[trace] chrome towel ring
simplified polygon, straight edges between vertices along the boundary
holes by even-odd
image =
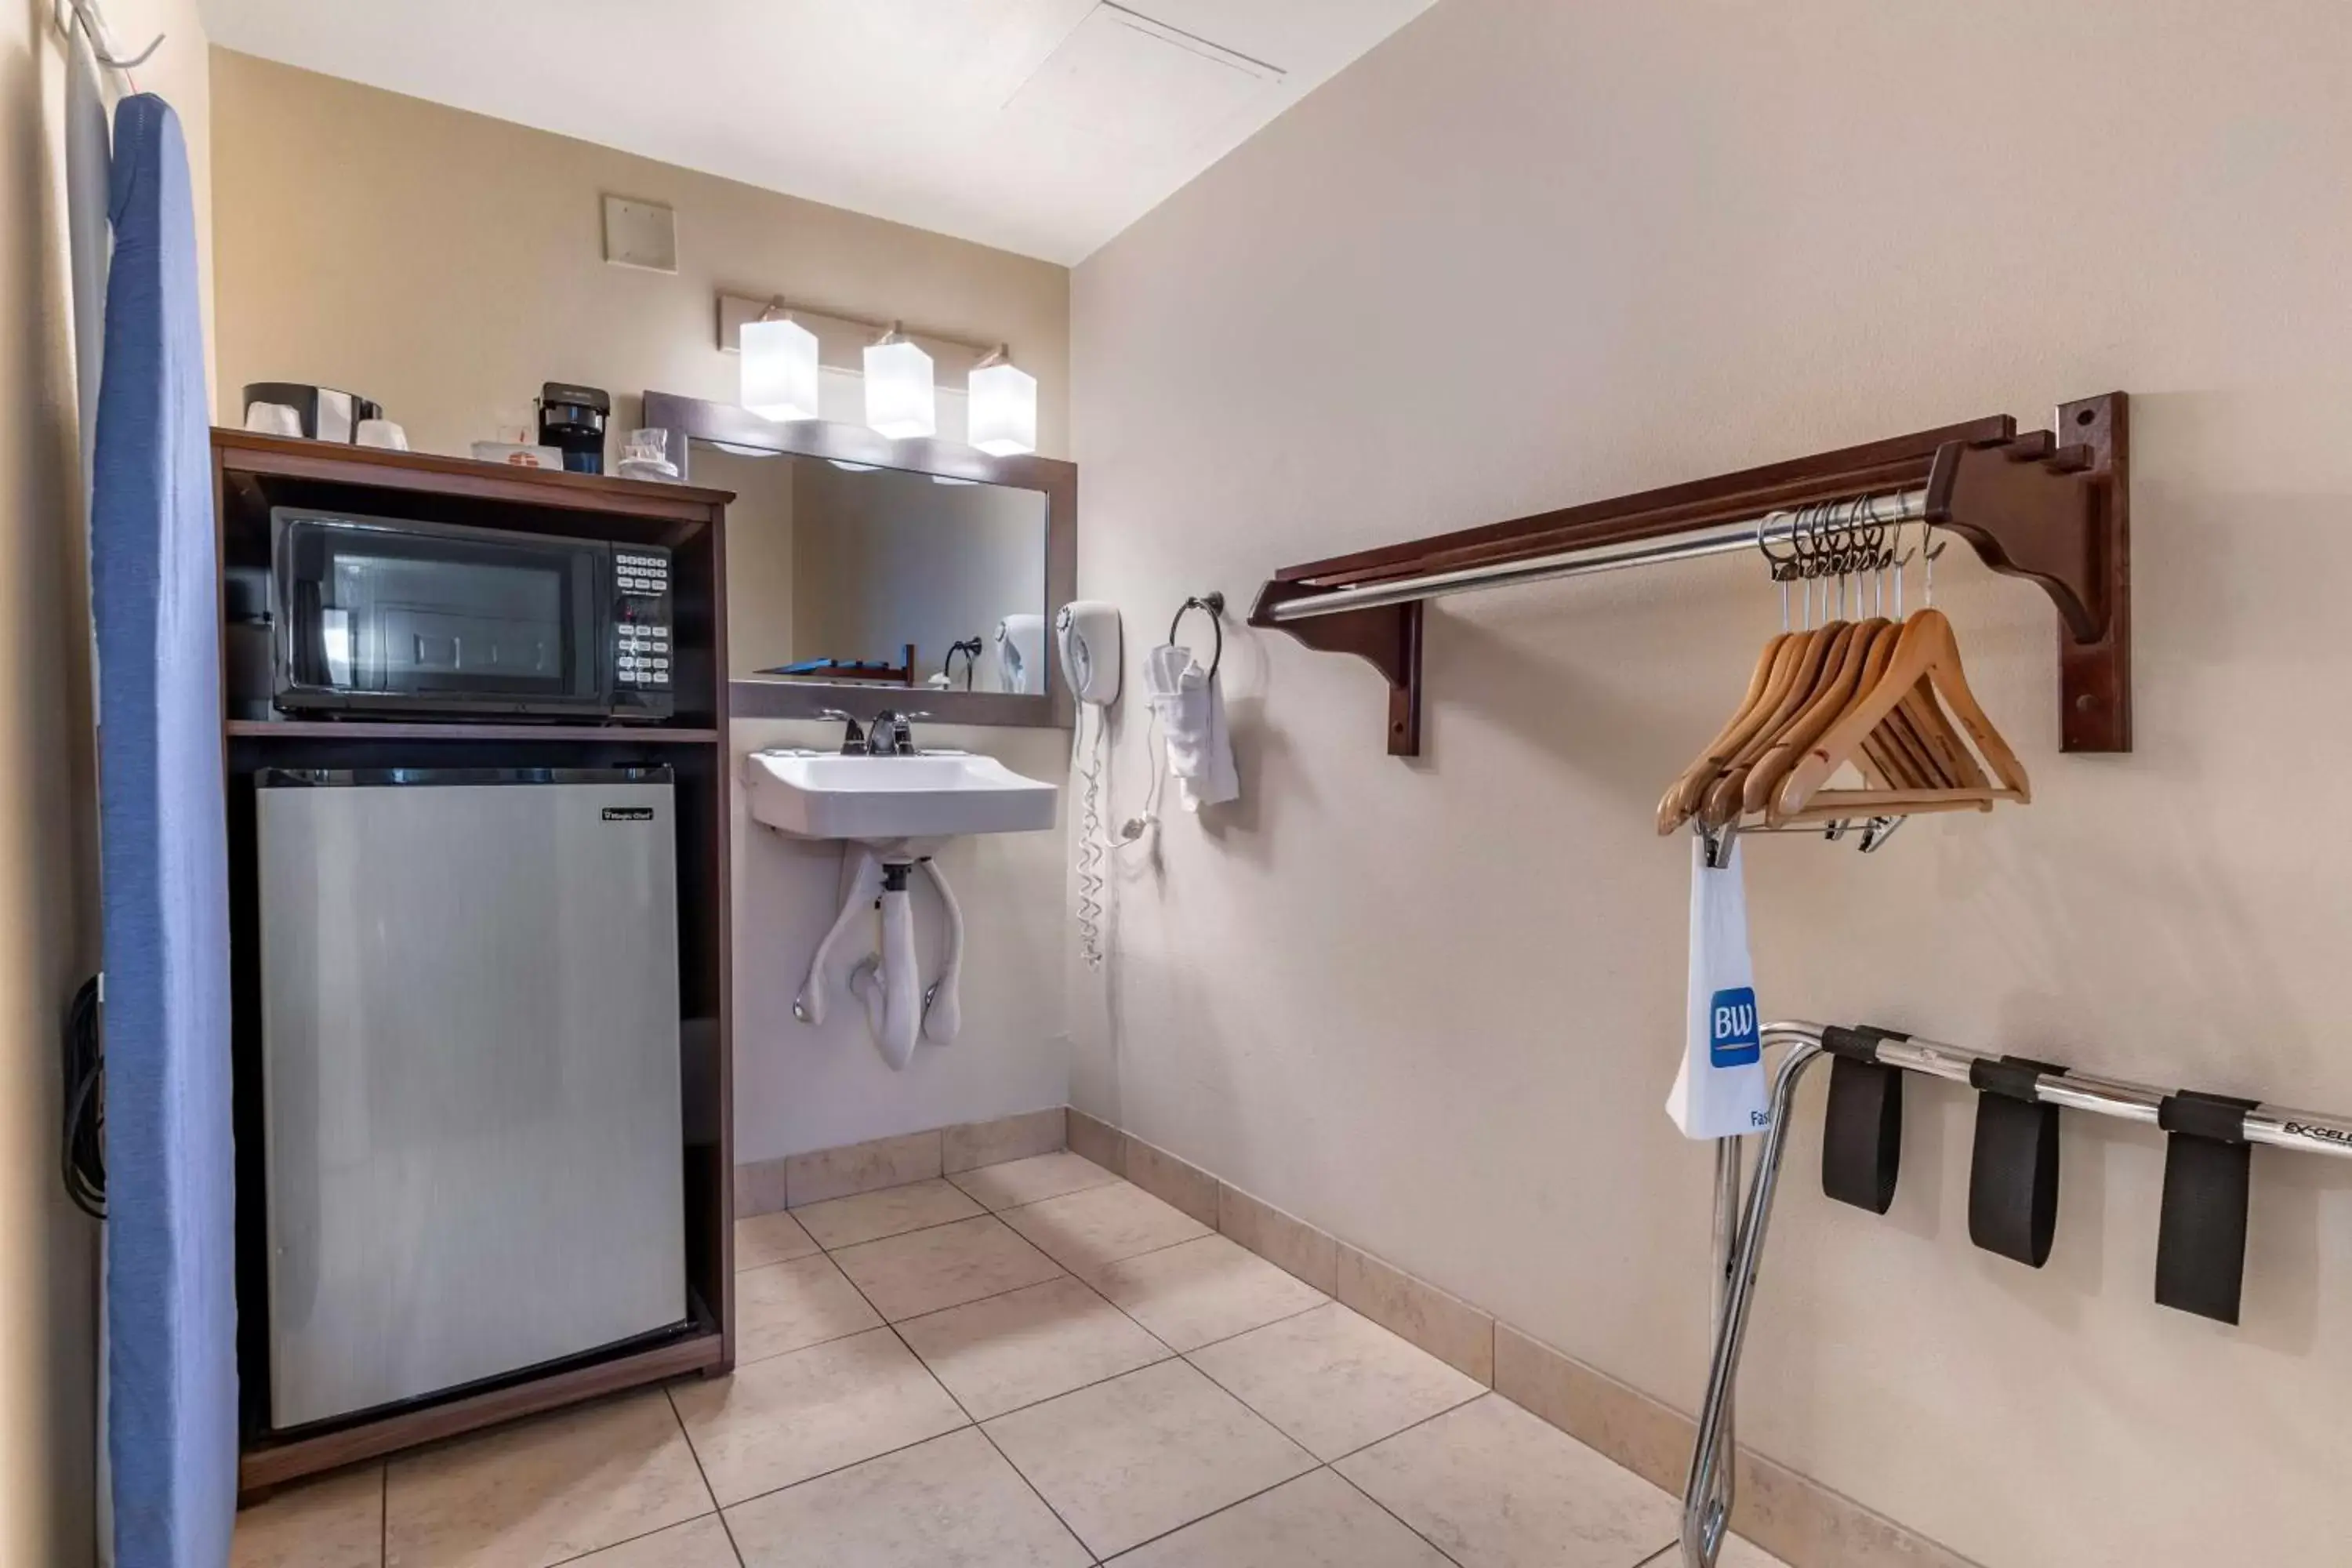
[[[1203,595],[1187,596],[1171,620],[1168,641],[1172,645],[1177,642],[1181,621],[1186,614],[1196,609],[1207,613],[1211,618],[1214,636],[1212,658],[1208,671],[1209,679],[1213,680],[1222,659],[1223,638],[1222,619],[1225,607],[1225,597],[1221,591],[1213,591]]]

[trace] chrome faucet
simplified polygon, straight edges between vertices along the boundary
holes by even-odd
[[[869,754],[911,756],[917,752],[912,736],[910,721],[928,714],[914,712],[903,713],[885,708],[872,719],[865,746]]]
[[[819,715],[820,719],[842,721],[846,726],[839,752],[843,756],[865,754],[868,750],[867,737],[854,716],[843,710],[832,709],[822,710]]]

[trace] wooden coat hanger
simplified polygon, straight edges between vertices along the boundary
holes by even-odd
[[[1738,750],[1717,770],[1695,814],[1706,825],[1719,827],[1738,818],[1738,784],[1786,726],[1807,705],[1820,686],[1825,668],[1833,669],[1853,633],[1853,624],[1839,620],[1798,635],[1807,639],[1773,692],[1767,693],[1765,714]]]
[[[1758,523],[1757,549],[1771,565],[1774,581],[1780,585],[1783,630],[1768,642],[1752,675],[1746,695],[1731,718],[1661,799],[1657,820],[1660,836],[1670,835],[1704,808],[1706,799],[1727,769],[1758,754],[1818,679],[1821,665],[1826,661],[1828,624],[1790,630],[1789,587],[1793,582],[1806,583],[1806,616],[1811,621],[1811,539],[1817,509],[1808,506],[1792,518],[1789,531],[1790,554],[1777,556],[1765,543],[1766,530],[1780,513],[1769,514]]]
[[[1873,673],[1882,673],[1890,661],[1900,628],[1882,618],[1873,618],[1857,624],[1841,668],[1826,680],[1815,698],[1775,739],[1740,783],[1738,799],[1740,814],[1763,813],[1775,787],[1790,772],[1807,749],[1849,709],[1859,693],[1871,689]],[[1734,782],[1727,775],[1725,787]]]
[[[1759,657],[1746,694],[1731,719],[1665,793],[1659,806],[1658,829],[1661,836],[1672,835],[1689,818],[1721,770],[1763,721],[1767,709],[1765,695],[1796,655],[1799,639],[1811,637],[1811,632],[1781,632],[1769,640]]]
[[[1876,682],[1864,692],[1808,747],[1767,804],[1767,824],[1773,826],[1871,815],[1895,815],[1952,809],[1989,809],[1996,800],[2031,801],[2030,784],[2022,766],[1969,689],[1954,629],[1942,613],[1928,606],[1904,621],[1891,656]],[[1823,786],[1841,766],[1864,753],[1864,745],[1889,717],[1908,704],[1916,726],[1921,716],[1917,703],[1938,703],[1958,721],[1990,770],[1993,778],[1974,786],[1828,792]]]

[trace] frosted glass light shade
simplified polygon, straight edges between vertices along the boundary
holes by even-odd
[[[911,342],[897,341],[867,346],[864,352],[865,386],[866,424],[878,433],[891,438],[927,437],[936,434],[937,421],[932,358]]]
[[[786,319],[745,322],[740,331],[741,406],[751,412],[779,422],[818,418],[819,355],[817,336],[801,325]]]
[[[1010,363],[1001,363],[973,370],[969,379],[970,444],[995,456],[1029,454],[1036,449],[1037,420],[1037,384],[1035,377]]]

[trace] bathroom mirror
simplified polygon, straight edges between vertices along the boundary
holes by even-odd
[[[889,439],[862,426],[819,421],[776,423],[728,405],[648,392],[645,423],[666,429],[691,482],[735,492],[726,525],[730,705],[736,717],[812,717],[832,709],[866,717],[885,708],[926,713],[935,722],[1045,726],[1070,722],[1071,702],[1052,649],[1051,614],[1075,594],[1075,466],[1035,457],[996,458],[954,442]]]

